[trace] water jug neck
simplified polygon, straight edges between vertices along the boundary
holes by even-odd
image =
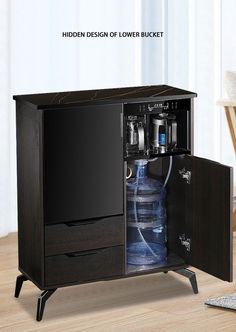
[[[146,178],[147,176],[147,164],[143,164],[145,165],[136,165],[136,177],[141,178]]]

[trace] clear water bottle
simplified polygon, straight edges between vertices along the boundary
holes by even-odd
[[[165,197],[165,190],[161,182],[147,176],[147,170],[148,160],[135,160],[136,170],[136,176],[127,180],[127,211],[128,233],[127,256],[128,264],[141,265],[160,264],[164,262],[167,256],[166,241],[166,220]]]

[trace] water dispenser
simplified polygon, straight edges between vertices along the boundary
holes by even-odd
[[[127,125],[126,129],[127,135],[126,150],[128,155],[133,155],[141,153],[144,153],[145,147],[145,128],[144,117],[140,117],[135,115],[128,116],[126,125]]]

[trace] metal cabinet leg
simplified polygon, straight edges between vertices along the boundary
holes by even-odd
[[[27,277],[26,277],[22,274],[18,276],[17,275],[15,289],[15,295],[13,295],[17,298],[18,298],[22,287],[23,282],[28,280]]]
[[[188,278],[190,282],[194,293],[197,294],[198,292],[198,287],[196,278],[196,274],[192,271],[188,269],[178,269],[180,270],[175,270],[173,271],[179,274]]]
[[[45,306],[46,301],[47,301],[56,290],[57,289],[53,289],[49,290],[46,290],[40,295],[38,299],[37,310],[36,320],[39,321],[43,320],[42,319]]]

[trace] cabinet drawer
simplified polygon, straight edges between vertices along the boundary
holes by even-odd
[[[121,216],[115,216],[106,218],[75,222],[71,223],[65,223],[45,226],[45,254],[46,256],[62,254],[70,252],[82,251],[99,248],[109,247],[124,244],[124,232],[125,228],[123,215]]]
[[[46,286],[55,285],[62,285],[73,282],[83,282],[121,275],[124,273],[125,255],[124,246],[113,247],[100,249],[66,254],[62,255],[50,256],[45,258],[45,278]]]

